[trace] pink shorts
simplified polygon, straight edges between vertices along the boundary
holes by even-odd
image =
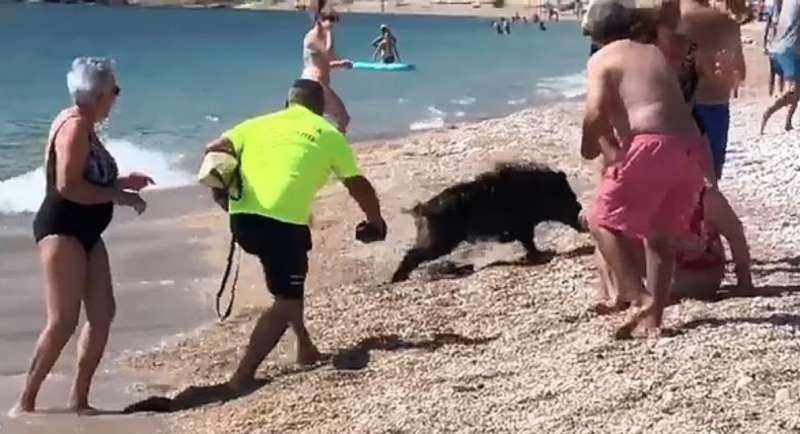
[[[705,184],[704,180],[702,147],[706,146],[700,136],[638,135],[633,140],[622,162],[607,168],[602,177],[594,204],[588,218],[591,225],[618,231],[635,238],[643,238],[656,232],[682,236],[688,232],[691,218]]]

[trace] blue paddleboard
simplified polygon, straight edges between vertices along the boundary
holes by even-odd
[[[353,69],[361,70],[384,71],[411,71],[415,70],[416,66],[412,64],[398,63],[393,63],[387,64],[376,62],[353,62]]]

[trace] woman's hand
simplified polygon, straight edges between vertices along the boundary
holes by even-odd
[[[121,206],[127,206],[132,208],[140,215],[146,210],[147,204],[141,197],[138,193],[129,192],[120,190],[119,189],[114,199],[114,203]]]
[[[155,185],[154,180],[150,177],[146,175],[136,172],[134,172],[125,177],[121,177],[117,180],[116,187],[122,190],[132,190],[138,192],[150,185]]]

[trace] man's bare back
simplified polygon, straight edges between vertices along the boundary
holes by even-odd
[[[608,119],[623,150],[629,145],[633,137],[639,134],[660,134],[682,136],[693,136],[699,134],[688,107],[683,99],[677,75],[657,46],[628,40],[621,40],[606,45],[590,59],[588,66],[587,120],[603,124],[602,118]]]

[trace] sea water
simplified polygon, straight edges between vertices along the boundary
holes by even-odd
[[[153,175],[161,188],[188,184],[203,145],[243,119],[282,107],[288,85],[301,73],[301,40],[310,23],[308,15],[298,12],[264,12],[229,10],[156,9],[0,2],[0,214],[35,211],[45,190],[42,169],[43,148],[50,122],[58,111],[70,103],[64,77],[74,56],[108,56],[115,59],[122,93],[102,135],[124,171],[141,169]],[[511,35],[498,35],[492,31],[489,19],[469,18],[345,14],[336,29],[336,47],[339,57],[370,61],[373,50],[370,43],[384,23],[398,36],[401,61],[416,64],[416,72],[342,71],[334,73],[333,86],[345,102],[352,117],[349,134],[354,140],[382,135],[399,135],[462,121],[502,115],[528,106],[581,97],[585,87],[584,71],[588,48],[575,22],[548,23],[547,32],[532,25],[515,25]]]

